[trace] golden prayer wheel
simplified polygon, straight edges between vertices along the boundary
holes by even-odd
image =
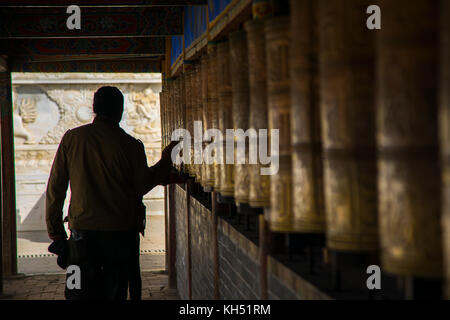
[[[377,114],[378,174],[380,232],[383,270],[398,275],[439,279],[442,275],[442,251],[440,215],[440,173],[438,155],[437,120],[438,20],[438,2],[423,0],[410,1],[397,0],[395,1],[380,1],[380,5],[383,9],[383,27],[378,33],[377,89],[378,93]]]
[[[203,128],[203,137],[208,127],[210,121],[208,97],[208,75],[209,55],[204,55],[201,60],[201,85],[202,117],[201,117]],[[203,187],[209,189],[213,185],[213,181],[211,181],[211,175],[210,168],[203,159],[201,166],[201,180],[200,182]],[[202,150],[204,150],[208,143],[204,139],[202,142]]]
[[[208,96],[208,118],[207,129],[218,129],[218,125],[217,106],[218,102],[217,89],[217,44],[208,44],[208,53],[209,57],[208,64],[208,82],[207,86]],[[207,176],[208,174],[207,181],[208,181],[207,186],[212,189],[216,184],[216,179],[219,179],[220,171],[219,173],[216,157],[216,153],[213,149],[212,154],[214,158],[213,164],[208,164]],[[211,144],[216,141],[211,140],[207,143]]]
[[[291,73],[291,114],[292,152],[293,206],[295,229],[305,233],[325,233],[325,216],[323,186],[323,175],[320,116],[318,76],[318,53],[317,2],[313,0],[299,0],[291,2],[291,34],[296,34],[296,39],[291,44],[291,57],[290,61]]]
[[[181,129],[186,129],[186,106],[185,85],[185,74],[180,74],[179,79],[179,91],[180,95],[179,106],[179,121],[178,128]],[[179,168],[180,171],[187,172],[186,168],[181,164]],[[185,140],[183,136],[180,140],[181,141]],[[183,152],[185,152],[184,149]]]
[[[168,135],[169,143],[171,140],[172,133],[176,125],[176,121],[177,113],[176,115],[177,101],[178,95],[177,86],[177,82],[175,78],[172,78],[170,84],[171,88],[170,103],[169,109],[170,107],[170,123]]]
[[[172,133],[175,128],[176,124],[176,120],[177,114],[176,115],[177,101],[178,96],[177,87],[177,83],[175,78],[172,78],[170,83],[172,95],[171,93],[171,100],[169,108],[170,108],[169,112],[170,118],[170,123],[168,135],[168,142],[170,143],[172,135]]]
[[[186,129],[186,120],[185,116],[186,108],[185,86],[185,74],[181,74],[180,77],[180,128]]]
[[[166,147],[168,143],[167,144],[167,139],[169,128],[169,119],[168,115],[169,105],[169,88],[167,84],[166,85],[165,99],[164,112],[164,134],[163,139],[164,143],[163,147]]]
[[[319,26],[320,110],[322,122],[322,137],[324,160],[324,173],[327,245],[331,249],[339,251],[360,252],[369,252],[378,250],[377,188],[377,178],[375,150],[375,106],[374,33],[364,26],[360,10],[371,5],[369,0],[332,0],[319,2]]]
[[[164,122],[165,124],[163,141],[164,139],[164,147],[167,146],[167,133],[169,129],[169,116],[168,112],[169,110],[169,106],[170,100],[169,102],[170,93],[168,84],[166,84],[165,104],[164,107],[164,116],[165,120]]]
[[[223,42],[218,45],[217,75],[218,95],[218,123],[219,129],[222,133],[224,139],[223,142],[223,153],[222,151],[223,159],[222,164],[219,165],[220,169],[220,185],[217,189],[222,196],[230,197],[234,196],[234,165],[225,163],[225,135],[226,129],[233,129],[233,123],[232,92],[231,83],[229,49],[229,42]]]
[[[165,146],[169,145],[170,139],[170,135],[172,123],[172,108],[174,97],[173,83],[173,79],[167,79],[167,83],[168,93],[167,97],[166,114],[166,125],[165,142],[166,140]]]
[[[182,89],[182,77],[181,75],[177,77],[175,82],[177,95],[176,96],[176,108],[175,106],[176,118],[175,123],[176,125],[174,129],[176,129],[181,128],[182,122]]]
[[[161,126],[161,148],[162,150],[165,146],[165,142],[166,120],[165,112],[166,108],[166,94],[167,88],[164,86],[160,94],[160,106]]]
[[[442,0],[440,9],[441,15],[440,19],[441,23],[441,66],[440,105],[439,115],[440,123],[441,163],[442,172],[441,174],[442,180],[442,225],[443,237],[444,267],[446,279],[446,297],[450,300],[450,2]]]
[[[249,89],[248,58],[246,33],[243,29],[230,34],[230,67],[232,92],[233,126],[234,130],[240,130],[247,131],[249,124],[249,100],[250,102]],[[248,167],[248,152],[245,146],[248,145],[248,138],[241,142],[244,148],[238,148],[239,141],[235,137],[234,142],[235,146],[234,185],[234,195],[236,203],[248,203],[249,199],[249,183],[250,177]]]
[[[164,109],[165,104],[164,101],[165,99],[164,86],[159,94],[160,100],[160,120],[161,126],[160,124],[161,130],[161,149],[165,148],[164,147],[165,124]]]
[[[202,126],[199,127],[200,131],[197,133],[201,135],[198,139],[198,145],[194,148],[195,156],[197,164],[195,164],[196,168],[196,181],[202,185],[203,180],[203,176],[202,165],[203,164],[202,157],[202,153],[203,143],[202,138],[203,132],[203,102],[202,73],[203,63],[201,62],[197,65],[196,80],[196,106],[195,121],[202,123]]]
[[[280,16],[269,19],[265,23],[267,71],[267,78],[269,127],[270,131],[274,129],[279,130],[279,170],[277,174],[271,175],[270,193],[271,197],[271,207],[269,221],[270,230],[277,232],[295,232],[292,210],[292,170],[291,159],[290,100],[290,78],[289,61],[290,31],[290,17]],[[268,135],[272,138],[272,131]]]
[[[167,144],[167,140],[168,122],[168,108],[169,98],[168,100],[169,95],[168,91],[169,89],[166,81],[164,92],[164,96],[163,113],[164,120],[163,122],[164,126],[164,130],[162,138],[163,145],[163,149]]]
[[[250,99],[249,114],[249,127],[259,132],[260,129],[268,129],[267,89],[266,62],[265,45],[264,24],[263,20],[254,20],[246,23],[245,26],[247,33],[248,59]],[[261,169],[269,166],[260,164],[259,159],[257,164],[248,164],[249,176],[249,205],[253,207],[270,207],[270,175],[261,175]],[[250,144],[256,143],[259,141],[250,141]]]
[[[210,74],[212,81],[215,85],[215,89],[211,87],[212,93],[216,95],[215,102],[215,106],[214,127],[220,131],[223,134],[221,127],[220,119],[221,115],[220,106],[220,91],[223,85],[221,81],[223,77],[223,70],[220,63],[219,56],[220,44],[216,46],[216,60],[214,69],[210,70],[214,74]],[[213,187],[216,192],[220,192],[221,182],[221,172],[223,164],[224,154],[223,150],[216,150],[215,156],[214,171],[214,185]],[[220,140],[216,142],[221,146],[223,145],[223,139],[218,139]],[[228,46],[226,49],[228,50]]]
[[[172,118],[170,134],[170,138],[172,138],[172,133],[177,129],[179,120],[179,102],[180,98],[179,85],[179,79],[178,77],[173,79],[173,99],[171,109],[172,114]],[[173,165],[178,169],[180,168],[176,165]]]
[[[192,87],[191,83],[192,73],[190,72],[184,72],[185,92],[185,128],[189,133],[191,136],[190,142],[191,148],[190,150],[184,150],[184,152],[188,152],[188,153],[192,152],[192,136],[193,132],[192,115],[192,106],[191,101]],[[186,172],[190,175],[192,175],[191,163],[185,163],[184,166]],[[191,159],[191,157],[188,158]]]
[[[189,165],[190,172],[190,176],[195,178],[196,173],[195,169],[194,158],[194,123],[196,112],[196,101],[195,76],[196,78],[195,66],[189,73],[189,81],[191,89],[189,95],[190,107],[189,116],[188,129],[191,136],[191,140],[190,167]]]
[[[201,85],[200,64],[196,64],[194,67],[192,82],[192,87],[193,89],[191,97],[192,97],[192,116],[193,128],[194,128],[192,133],[193,137],[192,151],[192,166],[196,183],[201,181],[201,170],[200,164],[196,163],[196,158],[199,157],[198,151],[198,147],[201,149],[201,141],[196,142],[194,138],[195,128],[195,121],[201,121],[202,117]],[[197,148],[195,144],[199,144]]]
[[[171,99],[171,107],[170,105],[171,111],[171,123],[170,127],[171,131],[170,134],[173,131],[176,125],[177,121],[177,116],[176,112],[178,100],[178,83],[177,78],[172,78],[171,85],[171,92],[172,90]]]

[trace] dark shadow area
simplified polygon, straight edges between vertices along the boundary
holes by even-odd
[[[373,264],[379,265],[377,255],[337,252],[326,250],[325,234],[286,234],[270,232],[270,237],[274,240],[269,255],[277,261],[333,299],[343,300],[400,300],[412,298],[417,299],[441,299],[441,283],[437,281],[398,277],[381,272],[381,282],[382,286],[380,290],[368,290],[367,285],[367,280],[370,275],[367,271],[367,267]],[[249,240],[259,247],[259,221],[258,216],[263,213],[263,208],[251,208],[247,205],[236,205],[232,197],[223,197],[218,195],[218,215]],[[191,196],[200,202],[211,211],[212,205],[210,192],[206,192],[200,184],[194,182]]]

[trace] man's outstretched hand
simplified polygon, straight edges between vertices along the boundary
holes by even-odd
[[[162,152],[161,157],[162,160],[169,161],[172,163],[171,155],[173,148],[180,142],[178,141],[173,141],[168,145],[166,146]]]
[[[178,184],[187,182],[188,176],[183,174],[179,172],[174,168],[172,167],[170,171],[164,184],[162,185],[173,184]],[[180,141],[173,141],[168,145],[166,146],[162,152],[161,156],[161,160],[166,161],[172,163],[171,155],[174,148],[179,142]]]
[[[187,175],[180,173],[175,170],[174,170],[170,172],[168,178],[168,184],[179,184],[186,183],[189,177]]]

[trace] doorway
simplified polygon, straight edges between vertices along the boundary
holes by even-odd
[[[152,165],[159,160],[161,149],[160,133],[159,94],[161,87],[161,75],[156,73],[12,73],[15,167],[16,189],[17,244],[18,272],[25,274],[64,273],[56,264],[56,257],[47,251],[50,241],[47,236],[45,220],[45,190],[52,162],[61,137],[69,129],[89,123],[93,120],[92,103],[94,92],[103,85],[112,85],[118,87],[124,95],[124,114],[120,125],[128,133],[143,142],[146,148],[148,164]],[[141,239],[141,254],[142,270],[161,270],[165,268],[165,243],[164,194],[162,187],[156,187],[143,198],[147,209],[147,224],[146,237]],[[69,187],[64,208],[64,216],[66,216],[70,197]]]

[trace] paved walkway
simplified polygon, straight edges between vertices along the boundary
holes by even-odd
[[[59,274],[51,275],[47,274],[43,275],[24,276],[11,279],[5,279],[4,286],[5,299],[20,300],[64,300],[64,294],[65,274]],[[157,272],[148,272],[142,272],[142,300],[175,300],[179,299],[175,289],[168,288],[167,283],[167,275]]]
[[[48,255],[48,247],[51,242],[48,237],[46,231],[26,231],[26,232],[17,232],[17,238],[18,256],[41,255]],[[154,251],[161,250],[165,250],[165,225],[164,216],[160,215],[149,215],[147,218],[147,228],[145,237],[141,237],[141,249]]]
[[[18,270],[20,274],[30,275],[51,274],[63,274],[66,272],[58,266],[56,261],[57,257],[54,255],[49,255],[43,256],[33,255],[29,257],[18,257]],[[165,269],[165,252],[157,253],[145,253],[141,251],[140,262],[141,260],[141,271],[160,271]]]
[[[48,252],[48,247],[51,243],[45,231],[34,231],[32,232],[18,232],[18,272],[26,275],[63,273],[65,272],[56,265],[56,256]],[[141,238],[141,266],[143,271],[165,270],[165,245],[164,222],[164,216],[147,216],[147,224],[146,236]]]
[[[4,293],[11,296],[7,299],[44,300],[64,299],[64,291],[65,271],[58,267],[56,263],[56,256],[49,253],[47,249],[50,244],[46,231],[37,231],[35,232],[18,232],[18,270],[21,275],[12,279],[5,279],[4,284]],[[164,216],[152,216],[147,217],[148,224],[145,237],[141,237],[141,266],[143,286],[143,299],[176,299],[178,298],[175,290],[167,288],[167,276],[161,272],[165,269],[165,249]]]

